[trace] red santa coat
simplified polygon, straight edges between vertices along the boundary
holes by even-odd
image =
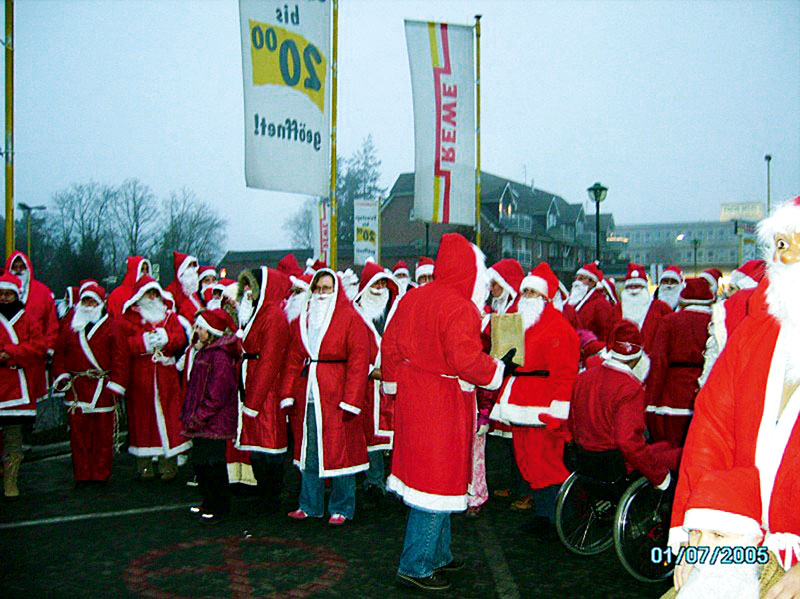
[[[142,268],[144,264],[147,264],[149,271],[152,272],[149,260],[139,256],[131,256],[127,258],[127,268],[122,283],[109,294],[107,301],[107,311],[113,319],[121,316],[123,307],[125,303],[133,294],[136,283],[142,275]]]
[[[638,471],[656,485],[662,485],[670,470],[677,469],[681,449],[673,448],[667,443],[648,445],[645,439],[644,406],[644,387],[627,365],[610,358],[600,365],[591,367],[579,375],[573,388],[569,417],[569,428],[575,442],[586,451],[598,451],[619,450],[624,458],[628,472]]]
[[[447,512],[466,510],[467,504],[467,489],[472,477],[472,445],[475,434],[476,405],[474,393],[465,393],[460,383],[498,389],[502,381],[503,364],[483,352],[480,335],[480,313],[470,298],[475,297],[475,289],[483,284],[482,259],[476,257],[472,245],[458,234],[445,234],[442,239],[435,266],[436,278],[432,283],[409,291],[404,295],[384,336],[382,346],[384,389],[389,393],[396,392],[394,449],[391,474],[386,485],[411,506],[430,511]]]
[[[674,312],[669,305],[662,301],[657,299],[651,299],[645,318],[640,328],[642,334],[645,353],[651,353],[659,323],[663,317]],[[622,302],[614,306],[615,321],[623,318],[622,313]]]
[[[125,394],[128,383],[128,356],[125,339],[119,324],[104,313],[100,320],[78,332],[73,331],[71,327],[72,314],[63,327],[57,341],[53,364],[54,385],[58,385],[61,379],[73,377],[72,384],[65,397],[65,404],[69,407],[77,407],[84,413],[100,413],[113,411],[115,402]],[[93,370],[94,375],[79,375]]]
[[[181,426],[180,415],[183,399],[179,376],[175,365],[177,356],[181,355],[187,343],[186,334],[175,313],[169,310],[163,322],[157,324],[144,322],[135,307],[135,301],[139,299],[136,294],[125,304],[120,322],[127,347],[129,362],[130,381],[126,398],[129,432],[129,453],[139,457],[164,455],[169,458],[191,448],[191,442],[180,435]],[[153,354],[147,353],[143,338],[143,334],[164,327],[168,336],[168,343],[161,351],[162,357],[154,363]]]
[[[35,279],[32,263],[24,253],[15,250],[6,261],[5,268],[7,272],[11,272],[11,266],[18,257],[25,263],[29,273],[28,281],[22,290],[20,298],[25,306],[26,320],[38,323],[43,336],[46,352],[52,352],[59,334],[59,324],[52,292],[47,286]],[[39,400],[47,396],[47,383],[45,358],[26,367],[26,373],[30,388],[35,400]]]
[[[9,320],[0,314],[0,349],[10,355],[9,360],[0,365],[0,418],[7,416],[36,416],[36,394],[38,387],[33,381],[30,373],[39,374],[39,365],[44,363],[46,348],[45,338],[42,334],[41,322],[38,318],[32,319],[23,308]]]
[[[320,477],[332,477],[353,474],[368,469],[368,458],[363,426],[360,417],[364,402],[369,363],[369,343],[363,322],[342,290],[339,279],[331,269],[320,269],[333,276],[335,282],[334,303],[323,324],[318,347],[312,347],[308,335],[308,312],[303,309],[298,320],[298,335],[293,335],[281,385],[282,405],[293,409],[299,430],[294,446],[294,462],[302,470],[305,466],[307,442],[306,410],[307,396],[314,395]],[[305,364],[309,367],[307,373],[303,372]]]
[[[575,306],[566,303],[563,311],[564,315],[576,330],[585,329],[595,334],[597,341],[593,343],[589,353],[595,353],[604,347],[609,333],[616,320],[616,315],[613,307],[606,298],[599,284],[587,292],[586,296]]]
[[[262,275],[258,298],[254,314],[241,333],[244,356],[242,371],[244,394],[240,394],[239,419],[236,448],[242,450],[279,454],[287,452],[288,442],[285,412],[281,409],[278,388],[289,344],[289,325],[281,305],[291,285],[287,276],[279,271],[261,266]]]
[[[186,298],[181,305],[179,311],[179,315],[186,319],[187,322],[194,323],[195,317],[199,310],[204,309],[204,305],[197,292],[196,292]]]
[[[773,551],[786,570],[800,560],[800,512],[797,508],[797,498],[800,487],[797,466],[800,461],[800,390],[795,390],[779,419],[778,413],[782,398],[786,351],[797,351],[796,342],[763,307],[764,281],[759,289],[760,305],[735,331],[697,398],[694,418],[685,445],[673,507],[670,544],[674,545],[686,540],[688,530],[693,528],[756,536],[762,531],[766,531],[765,545]]]
[[[689,306],[681,311],[666,315],[662,320],[652,347],[650,371],[646,380],[647,424],[653,440],[658,441],[669,441],[673,447],[682,447],[693,411],[695,397],[699,389],[698,380],[703,368],[703,353],[708,335],[711,308],[707,306]]]

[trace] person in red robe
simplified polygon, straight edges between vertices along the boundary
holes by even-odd
[[[126,273],[121,284],[111,292],[106,303],[108,314],[113,318],[120,318],[124,304],[133,294],[135,285],[140,278],[144,276],[151,276],[152,268],[150,261],[144,257],[138,256],[131,256],[127,258],[127,266]]]
[[[659,285],[655,292],[654,297],[669,305],[672,310],[679,309],[680,294],[684,284],[684,276],[682,270],[677,265],[669,265],[661,274],[659,278]]]
[[[29,314],[22,300],[22,280],[7,272],[0,275],[0,426],[3,436],[4,497],[18,497],[17,479],[23,456],[22,445],[22,424],[32,424],[35,418],[38,383],[32,376],[40,373],[48,347],[39,316]]]
[[[190,321],[186,314],[192,316],[198,307],[194,305],[192,298],[199,288],[199,264],[196,257],[173,250],[174,280],[164,289],[171,294],[176,306],[175,311],[188,321],[188,329],[191,329]]]
[[[398,569],[398,579],[402,584],[430,590],[442,590],[450,586],[443,572],[463,567],[463,560],[454,560],[450,548],[450,512],[466,510],[467,488],[472,475],[471,460],[477,413],[474,394],[463,392],[475,385],[497,390],[502,382],[504,364],[484,353],[480,335],[481,311],[488,296],[488,282],[482,252],[460,235],[451,233],[442,236],[435,265],[435,278],[433,282],[408,292],[401,300],[383,338],[382,349],[383,387],[388,394],[396,394],[394,452],[387,488],[399,495],[410,508],[404,548]]]
[[[590,343],[585,350],[587,354],[592,355],[604,348],[608,333],[613,325],[615,320],[613,307],[606,298],[601,283],[605,276],[596,263],[590,263],[577,270],[575,280],[572,285],[567,302],[563,310],[563,314],[577,331],[586,330],[592,333],[596,339]]]
[[[157,456],[162,480],[172,480],[177,473],[176,456],[191,447],[191,442],[180,436],[180,412],[183,399],[176,361],[187,345],[187,336],[174,310],[174,302],[171,295],[165,292],[155,280],[145,275],[136,284],[133,295],[124,304],[120,321],[128,352],[130,379],[126,396],[126,405],[128,417],[129,452],[137,458],[137,469],[142,479],[153,479],[152,458]]]
[[[651,353],[653,344],[658,326],[662,318],[674,311],[667,304],[660,300],[651,298],[647,287],[648,281],[644,266],[629,262],[623,289],[620,295],[620,303],[615,306],[615,320],[624,319],[635,323],[642,332],[645,352]]]
[[[287,514],[294,520],[323,517],[325,478],[331,478],[331,493],[328,505],[330,525],[341,526],[355,514],[355,473],[368,470],[368,457],[363,425],[361,419],[369,370],[369,342],[363,322],[344,293],[336,273],[328,268],[320,268],[314,275],[311,284],[312,296],[306,309],[300,313],[287,357],[281,387],[282,406],[293,410],[303,427],[294,441],[294,458],[303,475],[298,509]]]
[[[415,270],[415,280],[418,286],[422,286],[432,281],[434,277],[434,261],[430,258],[426,256],[421,256],[418,260]]]
[[[416,283],[411,280],[408,264],[405,261],[401,260],[396,262],[391,271],[398,284],[399,292],[402,295],[410,288],[416,287]]]
[[[128,383],[128,370],[127,349],[119,325],[105,312],[105,290],[94,281],[81,286],[79,301],[59,336],[53,361],[54,389],[65,393],[64,403],[69,409],[70,444],[72,455],[74,480],[78,483],[107,481],[112,474],[115,410],[115,406],[125,394]]]
[[[271,512],[278,508],[283,484],[283,464],[288,445],[286,414],[281,408],[278,387],[288,348],[290,334],[288,321],[282,307],[291,285],[288,277],[278,270],[262,266],[254,271],[243,271],[239,277],[239,290],[240,315],[238,336],[241,340],[243,352],[241,400],[239,404],[239,421],[235,446],[238,450],[250,452],[249,456],[258,491],[264,502],[264,508]],[[249,304],[252,308],[243,307]]]
[[[734,332],[697,398],[694,418],[685,444],[673,506],[670,543],[676,552],[681,543],[710,547],[722,545],[763,547],[769,560],[759,575],[755,565],[729,566],[727,576],[732,577],[737,570],[749,571],[755,588],[735,588],[728,596],[759,596],[774,599],[800,596],[800,512],[797,508],[800,454],[800,300],[800,196],[779,207],[769,218],[759,224],[759,238],[765,249],[768,276],[759,284],[751,314]],[[712,567],[682,563],[676,566],[674,578],[676,589],[695,582],[699,587]],[[712,596],[721,584],[717,578],[704,596]]]
[[[560,486],[569,475],[563,463],[564,439],[554,430],[545,430],[548,420],[541,415],[546,415],[553,421],[566,421],[573,383],[577,375],[580,352],[578,335],[563,315],[551,304],[558,291],[558,280],[547,263],[542,262],[522,280],[520,287],[522,296],[517,309],[522,316],[525,333],[524,363],[506,380],[490,417],[513,425],[514,454],[523,477],[533,491],[533,499],[536,516],[524,526],[523,530],[542,540],[555,538],[555,500]]]
[[[661,321],[652,348],[650,370],[646,381],[647,425],[653,441],[669,441],[673,447],[682,447],[691,419],[695,397],[699,389],[698,380],[703,368],[703,353],[707,340],[713,297],[706,281],[698,278],[688,278],[681,292],[681,309],[664,317]]]

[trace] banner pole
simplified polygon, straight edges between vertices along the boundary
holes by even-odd
[[[331,217],[330,228],[330,266],[335,272],[337,268],[338,254],[338,225],[337,220],[338,212],[336,192],[337,174],[337,152],[336,148],[337,130],[337,103],[338,39],[338,0],[332,0],[332,17],[333,23],[332,28],[331,95],[331,158],[330,191]]]
[[[377,210],[378,214],[377,219],[377,263],[381,265],[382,253],[382,226],[381,203],[381,199],[382,198],[378,197],[377,202]]]
[[[480,249],[481,241],[481,223],[480,219],[481,213],[481,154],[480,117],[481,113],[480,80],[480,53],[481,19],[482,15],[478,14],[475,18],[476,50],[476,152],[476,244]]]
[[[14,177],[13,164],[14,152],[13,148],[14,102],[13,98],[14,78],[14,58],[13,54],[14,48],[13,38],[14,28],[14,5],[13,0],[5,0],[5,144],[5,254],[7,258],[14,250],[15,245],[14,196]]]

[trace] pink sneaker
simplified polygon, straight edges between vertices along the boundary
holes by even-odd
[[[304,520],[310,517],[301,509],[296,510],[288,513],[288,517],[295,520]]]
[[[346,521],[346,517],[340,514],[332,514],[328,521],[328,524],[334,526],[340,526],[344,525]]]

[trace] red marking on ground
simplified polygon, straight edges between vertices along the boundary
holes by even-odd
[[[154,599],[180,599],[184,597],[160,588],[155,584],[161,579],[168,579],[173,576],[191,574],[211,574],[228,575],[230,596],[236,599],[251,599],[257,596],[270,598],[287,597],[303,599],[330,587],[343,577],[346,567],[345,560],[326,547],[310,545],[297,541],[271,537],[253,537],[245,538],[233,536],[213,539],[199,539],[189,542],[184,542],[150,551],[132,561],[124,574],[125,583],[129,590]],[[300,568],[304,566],[324,566],[326,571],[315,579],[293,588],[262,595],[253,588],[249,578],[250,571],[278,568]],[[219,546],[224,559],[222,565],[199,564],[176,567],[157,567],[155,562],[166,556],[172,557],[185,550],[204,546]],[[242,548],[246,545],[276,545],[304,551],[310,559],[288,561],[251,563],[242,559]],[[201,596],[193,593],[192,597]]]

